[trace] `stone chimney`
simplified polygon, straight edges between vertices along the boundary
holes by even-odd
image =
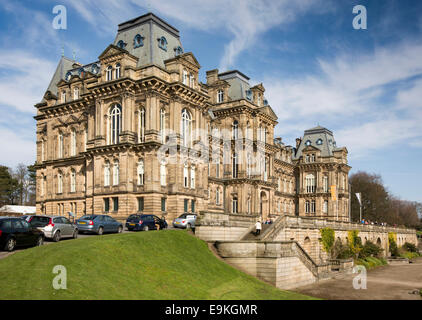
[[[207,85],[211,85],[217,81],[218,79],[218,69],[214,69],[214,70],[207,71],[206,73]]]

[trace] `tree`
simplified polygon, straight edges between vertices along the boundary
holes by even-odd
[[[4,205],[11,204],[16,204],[18,197],[18,192],[19,190],[18,185],[18,181],[12,177],[8,167],[4,166],[0,166],[0,207]]]
[[[30,165],[27,167],[29,183],[28,194],[28,204],[34,206],[36,202],[36,170],[34,165]]]

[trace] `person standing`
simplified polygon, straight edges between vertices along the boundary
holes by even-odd
[[[259,219],[256,223],[255,228],[256,228],[256,232],[255,235],[258,236],[260,234],[262,226],[261,227],[261,223]]]

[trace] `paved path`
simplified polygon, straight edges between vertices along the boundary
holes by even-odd
[[[294,291],[308,295],[325,299],[336,300],[422,300],[422,297],[418,294],[409,294],[409,292],[422,289],[422,258],[417,258],[412,264],[382,266],[369,271],[367,274],[367,289],[355,290],[353,287],[353,278],[358,274],[353,274],[345,275],[338,279],[333,279],[322,281],[318,283],[295,289]]]

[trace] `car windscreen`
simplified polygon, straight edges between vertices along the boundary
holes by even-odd
[[[7,230],[11,229],[11,221],[9,220],[0,220],[0,228],[4,230],[2,231]]]
[[[186,214],[183,214],[178,217],[178,218],[182,219],[186,219]]]
[[[30,225],[34,227],[44,227],[49,223],[50,219],[49,217],[34,216],[30,222]]]
[[[150,221],[154,220],[153,217],[154,216],[146,215],[142,215],[140,218],[141,220],[146,221]]]
[[[138,220],[142,217],[139,215],[130,215],[127,220],[131,221]]]

